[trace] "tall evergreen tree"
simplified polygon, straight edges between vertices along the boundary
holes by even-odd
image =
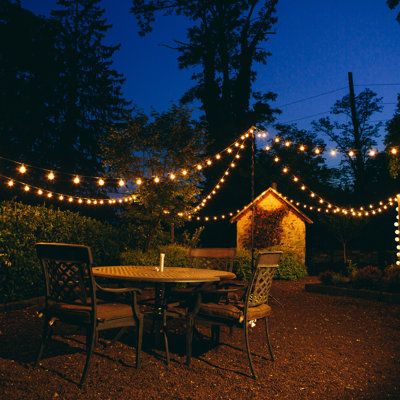
[[[59,24],[59,33],[57,39],[57,51],[61,68],[57,90],[59,95],[58,112],[56,119],[57,134],[56,155],[60,167],[66,170],[79,172],[84,174],[95,175],[102,170],[100,143],[110,127],[126,123],[130,111],[129,104],[122,95],[123,76],[112,67],[112,58],[115,52],[119,49],[119,45],[110,46],[104,44],[104,38],[110,26],[104,17],[104,10],[100,6],[100,0],[57,0],[58,8],[52,12],[52,16]]]
[[[46,18],[37,16],[20,6],[19,2],[8,0],[0,0],[0,7],[0,144],[0,155],[6,157],[32,163],[40,163],[46,160],[51,154],[51,150],[56,96],[55,87],[57,80],[58,68],[55,45],[56,25]],[[2,169],[9,167],[10,173],[15,171],[15,166],[2,163]]]

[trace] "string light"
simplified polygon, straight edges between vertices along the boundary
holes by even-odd
[[[55,179],[55,175],[51,170],[47,175],[47,179],[51,181],[53,181]]]
[[[18,169],[18,170],[21,174],[25,174],[27,170],[24,164],[22,164]]]
[[[79,184],[80,183],[80,179],[79,176],[75,176],[73,179],[73,183],[75,184]]]
[[[125,181],[122,179],[121,178],[118,182],[118,185],[121,187],[125,186]]]

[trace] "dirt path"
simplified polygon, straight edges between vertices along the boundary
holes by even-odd
[[[245,353],[239,351],[243,347],[241,331],[235,330],[232,337],[227,330],[222,333],[223,345],[216,349],[208,349],[205,343],[193,343],[197,349],[190,370],[184,364],[182,338],[171,334],[172,364],[167,368],[162,360],[163,352],[155,353],[145,344],[142,367],[139,371],[122,365],[119,359],[134,363],[134,353],[129,344],[132,337],[126,335],[121,342],[104,349],[100,346],[94,357],[86,388],[80,392],[77,386],[84,362],[84,353],[80,352],[84,338],[70,329],[60,328],[57,332],[68,337],[56,336],[48,348],[41,367],[35,370],[29,366],[35,355],[39,341],[41,322],[32,309],[0,314],[0,399],[148,399],[343,399],[400,399],[400,306],[355,299],[306,293],[303,289],[305,283],[314,279],[308,278],[299,282],[274,282],[273,295],[283,306],[272,300],[274,314],[270,321],[271,336],[277,358],[275,362],[255,356],[255,365],[260,377],[256,382],[248,376],[249,372]],[[251,343],[256,354],[268,354],[264,346],[262,325],[258,324],[252,331]]]

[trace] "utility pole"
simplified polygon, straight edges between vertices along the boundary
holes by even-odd
[[[356,160],[355,161],[356,165],[355,176],[355,190],[358,195],[364,188],[364,164],[363,155],[361,152],[361,138],[356,106],[355,97],[354,87],[353,76],[352,72],[348,72],[349,98],[353,128],[354,135],[355,155]]]

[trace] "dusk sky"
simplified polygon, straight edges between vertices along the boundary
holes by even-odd
[[[397,95],[400,91],[400,78],[399,74],[400,58],[398,47],[400,40],[400,26],[395,19],[396,13],[388,8],[385,0],[304,0],[300,1],[280,0],[278,8],[278,22],[275,28],[277,35],[271,35],[266,47],[272,54],[267,65],[257,66],[258,76],[254,89],[277,92],[279,98],[274,105],[279,106],[312,96],[342,88],[334,93],[283,107],[279,122],[295,122],[301,127],[309,127],[312,120],[325,116],[335,100],[347,93],[347,71],[353,71],[357,94],[366,84],[384,98],[384,111],[375,119],[385,121],[393,115]],[[153,107],[159,111],[165,110],[191,86],[190,76],[192,71],[178,69],[175,52],[160,45],[164,43],[171,43],[174,38],[184,40],[187,23],[184,18],[164,17],[157,19],[154,31],[143,38],[138,35],[135,18],[129,11],[131,0],[102,0],[108,20],[113,26],[108,35],[108,43],[121,43],[121,50],[115,55],[115,68],[124,74],[127,79],[124,90],[127,97],[147,112]],[[23,0],[21,4],[37,13],[46,14],[55,6],[56,0]]]

